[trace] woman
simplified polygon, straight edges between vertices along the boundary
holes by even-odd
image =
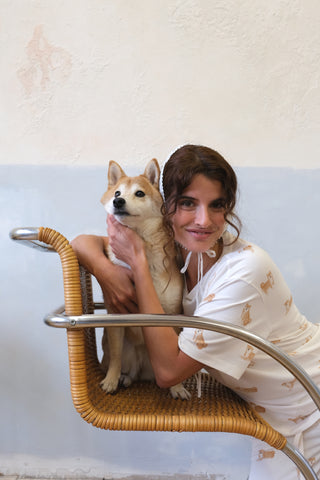
[[[185,314],[206,317],[239,325],[275,343],[298,362],[316,382],[320,386],[320,325],[311,324],[299,312],[294,303],[290,292],[279,271],[268,255],[260,248],[239,238],[240,224],[234,212],[237,189],[237,180],[234,171],[222,156],[210,148],[187,144],[175,151],[165,165],[162,175],[162,186],[164,198],[164,224],[175,240],[185,279],[183,306]],[[143,327],[144,335],[157,382],[160,387],[168,387],[177,384],[204,368],[221,382],[233,389],[250,403],[270,423],[302,451],[312,464],[316,472],[320,474],[320,415],[314,404],[297,381],[279,365],[264,354],[236,339],[212,332],[186,328],[178,336],[171,327]],[[118,223],[113,217],[108,217],[109,238],[81,237],[72,242],[80,260],[97,278],[109,303],[120,312],[164,313],[153,286],[142,240],[131,230]],[[279,452],[268,449],[262,442],[254,441],[250,479],[298,479],[297,469]],[[109,241],[114,253],[131,267],[131,271],[111,266],[102,253],[102,244]],[[227,228],[235,230],[234,236]]]

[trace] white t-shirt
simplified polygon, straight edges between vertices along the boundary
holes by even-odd
[[[228,246],[234,237],[227,231],[224,235],[224,247],[222,256],[189,293],[185,287],[183,303],[184,315],[206,317],[241,326],[270,341],[279,347],[305,369],[317,385],[320,385],[320,324],[309,323],[295,306],[291,293],[278,269],[267,253],[257,246],[239,239],[233,244]],[[207,370],[219,381],[235,391],[252,405],[261,416],[284,435],[293,435],[306,429],[320,418],[320,415],[313,401],[300,384],[288,371],[272,358],[243,341],[219,333],[191,328],[184,328],[179,337],[179,347],[183,352],[207,366]]]

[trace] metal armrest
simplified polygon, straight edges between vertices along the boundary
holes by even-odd
[[[44,251],[52,252],[56,252],[52,246],[38,240],[39,236],[40,228],[36,227],[24,227],[22,228],[17,228],[10,231],[9,235],[12,240],[18,240],[24,245],[36,249]]]
[[[45,323],[50,326],[60,328],[69,328],[73,329],[91,327],[132,326],[158,326],[185,327],[210,330],[237,338],[250,344],[269,355],[281,364],[302,384],[313,400],[320,411],[320,390],[307,374],[303,368],[298,365],[295,361],[272,343],[241,327],[211,319],[203,317],[197,317],[193,316],[156,314],[151,315],[143,314],[101,314],[97,313],[93,314],[77,316],[70,315],[68,316],[63,313],[64,306],[52,313],[47,315],[44,319]],[[94,304],[97,309],[103,308],[103,304]]]

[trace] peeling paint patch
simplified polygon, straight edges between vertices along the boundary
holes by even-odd
[[[54,80],[63,81],[70,75],[72,66],[71,55],[64,49],[49,43],[43,32],[43,25],[37,25],[34,30],[33,35],[26,47],[27,55],[27,63],[17,71],[17,75],[23,86],[27,96],[29,96],[35,91],[41,90],[43,91],[47,89],[49,84]]]

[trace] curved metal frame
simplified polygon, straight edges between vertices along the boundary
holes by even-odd
[[[129,326],[173,326],[205,329],[232,336],[248,343],[261,350],[276,360],[290,372],[302,385],[306,390],[320,411],[320,390],[307,374],[304,369],[299,366],[287,355],[277,347],[270,342],[242,328],[229,323],[224,323],[214,320],[202,317],[191,317],[180,315],[160,315],[130,314],[126,315],[120,314],[89,314],[75,316],[64,314],[64,306],[52,313],[47,315],[44,320],[47,325],[59,328],[76,329],[88,327]],[[28,246],[42,250],[49,251],[56,251],[51,247],[38,241],[39,228],[21,228],[15,229],[10,232],[10,239],[17,240]],[[319,480],[314,471],[302,454],[288,442],[282,450],[295,464],[307,480]],[[95,304],[96,309],[103,308],[103,304]]]
[[[310,378],[305,371],[276,346],[252,333],[247,331],[241,327],[201,317],[189,317],[181,315],[173,315],[111,314],[93,314],[78,316],[67,316],[63,314],[63,306],[55,312],[46,316],[44,320],[47,325],[58,328],[69,328],[73,329],[91,327],[130,326],[173,326],[205,329],[232,336],[251,344],[269,355],[285,367],[303,386],[309,394],[320,411],[320,390]],[[282,450],[295,464],[307,480],[319,480],[313,469],[301,453],[287,441],[286,445]],[[102,304],[95,304],[95,308],[103,308]]]
[[[9,235],[12,240],[17,240],[24,245],[39,250],[51,252],[55,252],[55,249],[50,246],[39,241],[38,237],[40,228],[36,227],[24,227],[20,228],[17,228],[10,231]]]
[[[78,316],[67,316],[63,314],[63,307],[56,311],[47,315],[44,319],[45,323],[50,326],[60,328],[71,328],[125,326],[170,326],[196,328],[209,330],[235,337],[256,347],[269,355],[284,366],[303,386],[309,394],[320,411],[320,390],[316,385],[309,377],[303,368],[299,366],[287,355],[281,350],[270,342],[243,328],[229,323],[225,323],[215,320],[201,317],[178,315],[152,314],[154,315],[140,314],[90,314]],[[96,308],[100,308],[101,304],[95,304]]]

